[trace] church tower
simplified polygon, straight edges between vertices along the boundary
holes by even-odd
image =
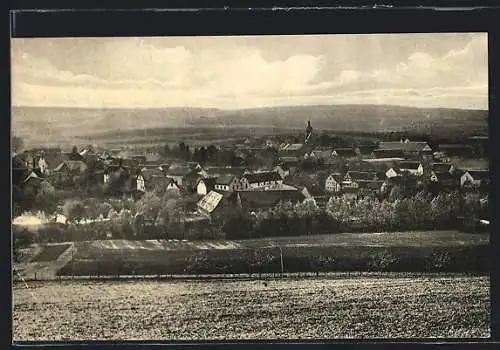
[[[312,122],[308,121],[308,124],[305,131],[305,142],[306,144],[310,141],[312,134],[313,129],[312,128],[311,123]]]

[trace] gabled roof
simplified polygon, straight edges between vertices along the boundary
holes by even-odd
[[[374,180],[377,175],[377,173],[375,172],[355,171],[348,171],[346,175],[347,176],[349,176],[353,181],[357,181],[364,180],[370,181]]]
[[[443,163],[435,162],[437,163],[432,163],[431,170],[438,173],[448,172],[451,169],[452,165],[451,163]]]
[[[283,156],[279,157],[279,160],[284,163],[290,163],[288,164],[295,163],[299,163],[299,158],[295,156]]]
[[[245,173],[246,168],[242,167],[212,167],[205,169],[206,173],[210,175],[215,175],[213,176],[219,175],[228,174],[240,177]]]
[[[311,152],[311,154],[315,154],[313,155],[318,159],[327,159],[331,157],[332,153],[331,151],[327,150],[316,150]]]
[[[452,174],[447,171],[441,172],[437,172],[433,171],[433,175],[437,177],[438,181],[444,181],[457,180],[457,177],[453,174]]]
[[[369,154],[378,147],[374,144],[364,144],[362,145],[358,145],[357,147],[359,150],[361,154]]]
[[[404,152],[400,149],[376,149],[372,152],[376,158],[400,158],[404,159]]]
[[[87,167],[85,163],[83,161],[79,160],[75,161],[69,160],[68,161],[64,161],[55,168],[54,171],[57,172],[62,171],[65,167],[70,171],[78,171],[83,172]]]
[[[335,148],[332,153],[332,155],[336,155],[342,157],[351,157],[356,156],[356,153],[354,149],[350,148]]]
[[[224,174],[216,178],[216,184],[223,185],[229,185],[233,182],[236,177],[234,175],[228,174]]]
[[[417,142],[411,141],[409,142],[380,142],[379,145],[379,149],[385,149],[400,150],[408,152],[415,152],[430,151],[432,150],[428,144],[427,142]]]
[[[340,173],[338,172],[334,172],[336,173],[332,173],[328,175],[327,179],[331,177],[332,178],[336,181],[339,182],[343,181],[344,176]]]
[[[208,189],[213,189],[216,183],[217,178],[202,178],[198,180],[198,183],[203,182],[207,188]]]
[[[297,151],[302,149],[304,145],[305,144],[299,143],[297,144],[289,144],[282,150],[289,151]]]
[[[40,181],[43,181],[43,178],[36,173],[35,171],[31,171],[28,175],[24,181],[24,183],[25,183],[33,179]]]
[[[243,206],[254,208],[268,208],[276,206],[280,201],[290,201],[293,203],[302,202],[306,197],[300,191],[296,191],[290,190],[281,191],[275,190],[277,191],[245,191],[237,192]]]
[[[489,180],[489,170],[468,170],[467,173],[469,173],[471,175],[474,180]]]
[[[408,169],[417,170],[421,163],[416,161],[403,161],[399,162],[399,168],[402,169]]]
[[[252,173],[246,174],[242,177],[246,178],[249,183],[256,183],[272,181],[277,181],[282,180],[282,179],[278,172],[274,171],[270,172],[268,172]]]
[[[159,169],[155,168],[146,168],[141,170],[141,172],[145,180],[149,180],[150,179],[154,176],[160,176],[165,177],[163,172]]]
[[[185,167],[173,167],[175,168],[170,167],[167,171],[167,175],[176,176],[185,176],[193,173],[193,169],[192,168],[188,166],[183,166]]]
[[[198,201],[197,206],[208,213],[212,213],[217,207],[220,203],[223,198],[223,195],[213,190],[208,193],[202,198]]]

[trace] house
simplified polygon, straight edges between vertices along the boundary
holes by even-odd
[[[268,172],[250,173],[243,175],[241,179],[241,189],[245,190],[250,189],[254,189],[274,187],[278,186],[283,184],[283,180],[281,176],[280,176],[278,172],[272,171],[273,172]]]
[[[404,160],[405,156],[404,152],[400,149],[375,149],[372,153],[372,158],[377,159],[386,159],[391,158],[395,159]]]
[[[185,179],[187,180],[187,176],[195,173],[192,168],[188,166],[184,166],[174,167],[171,166],[167,171],[165,175],[169,178],[173,179],[179,186],[182,186]]]
[[[286,179],[290,174],[290,168],[284,165],[279,165],[275,167],[274,167],[272,171],[278,172],[280,174],[281,178]]]
[[[455,188],[459,187],[460,181],[460,177],[453,173],[451,173],[447,171],[437,172],[439,171],[432,171],[430,176],[430,180],[432,184],[437,184],[441,187],[448,188]]]
[[[466,156],[470,154],[471,154],[472,149],[470,145],[466,144],[442,144],[438,145],[438,152],[442,152],[445,154],[449,157],[462,156]]]
[[[328,150],[314,150],[309,153],[309,158],[321,163],[325,164],[326,163],[332,158],[332,152]]]
[[[356,147],[357,151],[358,154],[363,155],[370,155],[378,146],[375,144],[361,144]]]
[[[236,194],[233,192],[220,193],[215,191],[211,191],[199,200],[196,205],[198,211],[202,214],[211,218],[226,215],[230,215],[239,209],[240,205]]]
[[[343,178],[342,174],[337,172],[338,173],[333,173],[328,176],[325,182],[325,191],[331,193],[336,193],[341,191]]]
[[[259,191],[237,191],[238,200],[243,210],[250,211],[261,209],[265,209],[274,208],[279,202],[290,202],[293,204],[302,203],[307,197],[298,189],[294,191],[292,190]]]
[[[427,142],[417,142],[406,140],[405,141],[395,142],[380,142],[378,148],[378,149],[391,150],[398,150],[402,151],[405,156],[432,156],[433,151]]]
[[[203,195],[203,196],[207,194],[211,191],[215,189],[216,178],[200,178],[198,182],[196,187],[197,189],[197,194],[199,195]]]
[[[227,167],[211,167],[204,169],[205,177],[211,177],[216,178],[223,175],[232,175],[238,178],[239,178],[248,170],[244,167],[233,167],[229,166]]]
[[[385,173],[385,177],[388,179],[392,179],[401,176],[401,172],[399,168],[400,167],[390,167]]]
[[[300,159],[298,157],[294,156],[281,156],[279,157],[279,161],[282,165],[283,164],[291,166],[296,166],[300,163]]]
[[[478,188],[487,186],[489,183],[489,170],[467,170],[460,178],[460,184],[462,187],[473,188]]]
[[[402,172],[407,172],[413,175],[415,175],[419,176],[423,175],[424,170],[423,166],[420,162],[414,161],[401,161],[399,164],[399,170]]]
[[[438,173],[446,173],[444,172],[450,173],[450,174],[454,172],[455,168],[451,163],[440,162],[436,162],[431,164],[431,172]]]
[[[334,157],[349,158],[353,158],[357,157],[357,155],[356,151],[352,148],[335,148],[331,154]]]
[[[237,177],[233,175],[229,174],[225,174],[220,176],[216,179],[214,189],[217,191],[225,191],[225,192],[238,190],[240,186],[240,184]]]
[[[81,160],[76,161],[69,160],[65,161],[64,161],[57,166],[54,170],[55,173],[81,173],[85,172],[88,168],[87,164]]]
[[[370,172],[366,171],[348,171],[344,177],[342,184],[342,190],[353,190],[357,189],[361,187],[365,187],[368,182],[378,181],[382,180],[377,172],[371,171]]]

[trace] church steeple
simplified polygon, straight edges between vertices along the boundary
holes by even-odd
[[[311,123],[312,122],[308,121],[308,124],[305,131],[305,143],[309,143],[308,142],[312,134],[313,129],[312,128]]]

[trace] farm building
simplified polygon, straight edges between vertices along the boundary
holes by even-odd
[[[200,195],[205,195],[209,193],[211,191],[215,189],[215,186],[216,178],[203,178],[199,180],[197,184],[197,194]]]
[[[350,171],[348,171],[344,177],[342,184],[342,190],[347,189],[356,189],[367,186],[368,183],[373,182],[380,181],[384,181],[377,172]]]
[[[268,187],[273,187],[278,186],[283,184],[283,180],[281,176],[280,176],[278,172],[273,171],[271,172],[249,173],[242,176],[241,181],[241,188],[245,190],[248,189],[260,189]]]
[[[423,166],[420,162],[412,161],[401,161],[399,164],[399,170],[402,172],[407,172],[413,175],[415,175],[419,176],[423,175],[424,170]]]
[[[386,171],[385,176],[388,179],[394,178],[400,176],[401,176],[401,172],[399,168],[397,167],[391,167]]]
[[[456,174],[451,173],[447,171],[440,172],[436,171],[432,171],[430,177],[430,179],[431,183],[438,184],[440,189],[441,188],[451,188],[449,189],[457,188],[459,187],[460,179]]]

